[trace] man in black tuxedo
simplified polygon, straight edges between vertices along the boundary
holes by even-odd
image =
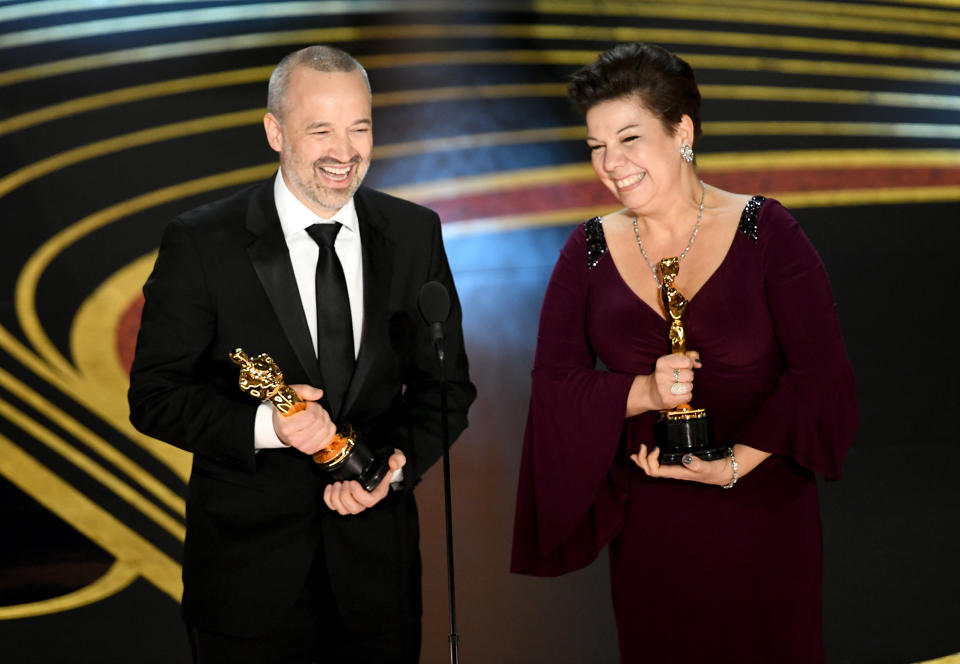
[[[156,265],[144,288],[145,303],[129,391],[131,420],[139,430],[194,453],[187,500],[183,609],[195,662],[417,662],[420,645],[421,588],[417,514],[412,488],[443,450],[437,356],[416,305],[421,286],[432,279],[444,283],[451,296],[451,313],[444,326],[450,440],[467,427],[466,412],[475,395],[464,351],[459,304],[442,243],[439,218],[433,211],[361,186],[372,152],[371,94],[365,71],[352,57],[336,49],[316,45],[285,57],[271,76],[264,124],[269,144],[281,156],[277,177],[176,217],[165,229]],[[389,455],[389,473],[369,494],[356,481],[334,482],[310,457],[331,443],[337,423],[351,423],[367,446]],[[238,390],[238,368],[227,355],[235,348],[272,355],[308,408],[287,417]]]

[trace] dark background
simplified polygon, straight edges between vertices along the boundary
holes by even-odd
[[[558,133],[534,140],[489,133],[572,127],[581,123],[559,93],[503,92],[436,101],[434,88],[562,83],[577,66],[622,38],[655,40],[692,61],[704,90],[705,136],[698,155],[704,180],[724,188],[779,197],[794,212],[828,266],[858,384],[862,424],[841,481],[821,485],[825,556],[824,615],[828,662],[907,664],[960,652],[959,493],[955,477],[960,457],[953,423],[958,396],[953,318],[960,193],[960,12],[948,2],[683,2],[475,2],[341,2],[0,3],[0,222],[5,230],[0,268],[0,399],[113,472],[123,471],[88,449],[72,427],[45,403],[75,419],[182,497],[183,481],[62,384],[58,370],[30,335],[15,298],[33,252],[78,220],[136,196],[225,171],[272,164],[256,114],[227,127],[206,119],[198,130],[140,142],[35,171],[57,155],[162,126],[263,107],[268,70],[286,53],[314,41],[329,41],[353,53],[367,66],[375,93],[411,92],[411,103],[386,102],[375,106],[376,146],[413,145],[400,155],[377,155],[367,182],[439,207],[444,220],[447,247],[464,310],[468,350],[479,395],[470,427],[452,451],[459,630],[463,662],[613,663],[617,656],[606,559],[559,579],[533,579],[507,573],[515,487],[540,301],[559,248],[588,206],[603,214],[617,205],[583,201],[548,167],[587,163],[583,140]],[[80,590],[101,577],[115,560],[108,545],[44,506],[42,488],[32,491],[0,456],[0,641],[5,662],[187,662],[178,604],[143,577],[98,602],[24,617],[22,606]],[[40,274],[30,308],[58,353],[72,363],[71,329],[79,309],[106,279],[157,246],[161,228],[173,214],[230,191],[232,184],[146,206],[66,243]],[[0,412],[0,435],[176,561],[182,542],[44,441],[37,431]],[[447,596],[440,471],[431,469],[420,488],[425,605],[423,663],[447,662]],[[542,173],[532,196],[511,198],[510,185],[492,185],[485,203],[445,196],[410,186],[513,173]],[[260,67],[249,79],[126,99],[115,92],[190,77]],[[841,100],[847,91],[907,93],[929,98]],[[463,143],[427,149],[422,140],[459,137]],[[85,111],[78,100],[113,94]],[[808,157],[782,167],[779,152]],[[730,166],[755,155],[758,167]],[[835,96],[821,99],[809,89],[834,91]],[[117,330],[119,353],[130,337]],[[768,122],[820,125],[764,127]],[[63,102],[74,111],[56,117]],[[175,509],[159,507],[182,523]]]

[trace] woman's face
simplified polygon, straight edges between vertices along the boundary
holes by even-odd
[[[656,205],[657,197],[679,186],[682,166],[680,147],[685,138],[686,131],[682,122],[677,125],[677,131],[672,135],[666,131],[661,121],[634,98],[621,98],[602,102],[590,108],[586,115],[587,143],[590,149],[593,168],[601,181],[626,208],[637,211]]]

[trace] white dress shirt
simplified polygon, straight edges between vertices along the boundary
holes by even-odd
[[[305,230],[314,223],[341,223],[342,227],[336,237],[334,248],[344,272],[350,305],[354,340],[354,357],[358,355],[362,338],[363,322],[363,285],[362,252],[359,224],[353,197],[330,219],[320,218],[299,201],[289,190],[282,177],[282,172],[278,171],[274,184],[275,203],[292,263],[303,310],[306,316],[315,354],[317,345],[316,286],[315,277],[320,248]],[[269,403],[261,403],[256,414],[254,436],[255,450],[286,447],[276,434],[272,421],[274,407]],[[403,480],[403,468],[393,472],[391,483],[395,485]]]
[[[316,288],[315,281],[316,266],[319,255],[319,247],[305,229],[314,224],[339,222],[342,226],[335,240],[334,248],[343,268],[351,311],[355,359],[359,351],[363,326],[363,285],[362,252],[358,218],[353,198],[330,219],[320,218],[296,198],[290,191],[283,180],[282,173],[278,171],[274,184],[275,203],[293,267],[302,306],[308,324],[315,354],[317,346]],[[255,419],[255,449],[286,447],[278,437],[273,427],[272,416],[273,406],[269,403],[261,403]]]

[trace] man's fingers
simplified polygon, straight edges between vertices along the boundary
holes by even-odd
[[[373,506],[383,498],[389,489],[389,482],[390,478],[388,473],[373,490],[372,492],[368,492],[357,482],[350,482],[349,492],[354,500],[358,503],[365,509]]]
[[[317,451],[324,449],[332,444],[336,436],[336,428],[332,426],[324,426],[319,429],[316,435],[318,440],[317,445]]]
[[[401,450],[395,450],[388,460],[388,471],[373,490],[368,493],[358,481],[333,482],[324,489],[323,500],[328,507],[342,515],[357,514],[375,505],[388,495],[393,474],[405,465],[406,459]]]
[[[323,396],[323,390],[310,385],[302,384],[294,384],[290,386],[303,401],[317,401]]]
[[[406,462],[406,458],[402,451],[395,448],[394,453],[389,457],[388,464],[391,474],[404,466]]]
[[[366,509],[366,506],[359,502],[357,498],[357,492],[361,492],[366,493],[360,484],[355,481],[342,482],[339,494],[341,504],[346,510],[348,514],[356,514]]]
[[[324,497],[325,501],[329,507],[341,515],[347,515],[352,514],[347,508],[343,501],[343,482],[334,482],[326,487]]]
[[[328,508],[334,511],[338,511],[337,507],[333,501],[333,484],[328,484],[324,490],[323,499]]]

